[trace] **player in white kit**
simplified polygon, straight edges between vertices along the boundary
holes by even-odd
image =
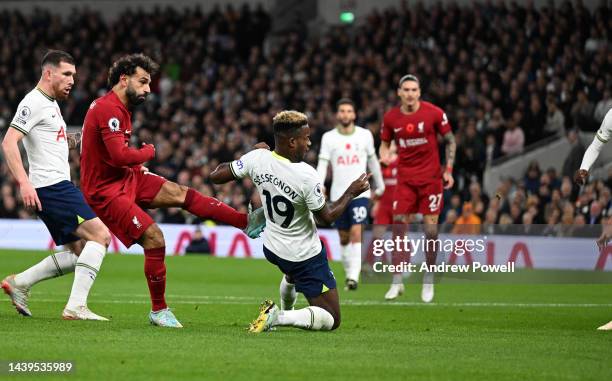
[[[576,173],[574,177],[575,181],[578,185],[584,185],[588,178],[590,168],[597,159],[604,146],[612,137],[612,109],[606,113],[603,121],[592,142],[585,152],[580,168]],[[597,243],[601,250],[605,247],[612,236],[612,225],[608,224],[603,226],[603,231]],[[610,322],[598,328],[598,330],[612,330],[612,320]]]
[[[361,174],[335,203],[326,203],[320,179],[315,169],[302,161],[310,146],[310,129],[306,115],[296,111],[282,111],[273,118],[275,150],[255,149],[233,162],[220,164],[210,176],[212,183],[221,184],[236,179],[248,177],[253,181],[262,199],[267,220],[264,236],[264,253],[268,261],[276,265],[283,273],[280,286],[281,308],[268,299],[261,306],[259,317],[249,327],[250,332],[258,333],[279,326],[290,326],[311,330],[332,330],[340,326],[340,308],[335,279],[329,267],[326,251],[318,236],[315,219],[329,225],[341,215],[353,199],[369,189],[368,174]],[[293,309],[296,299],[296,291],[304,294],[311,306],[298,310]]]
[[[336,117],[339,124],[333,129],[325,133],[322,138],[317,169],[320,179],[324,184],[328,170],[328,165],[331,164],[332,176],[330,199],[333,202],[339,199],[352,180],[369,169],[375,184],[375,196],[380,197],[384,192],[384,183],[379,162],[376,154],[373,135],[369,130],[355,125],[356,113],[354,102],[346,97],[337,101],[337,112]],[[338,229],[341,246],[341,255],[345,273],[345,290],[357,290],[361,266],[361,247],[362,225],[368,223],[370,191],[366,191],[352,201],[344,213],[333,225]]]
[[[109,320],[90,311],[87,306],[87,297],[98,272],[111,239],[109,231],[86,203],[81,193],[70,180],[70,169],[68,160],[69,136],[56,99],[66,99],[73,85],[76,72],[73,57],[63,51],[50,50],[42,60],[42,75],[36,87],[23,98],[4,138],[2,146],[7,164],[18,184],[25,207],[35,211],[47,227],[57,245],[63,245],[66,251],[50,255],[37,264],[18,274],[8,276],[1,282],[1,286],[19,313],[25,316],[32,316],[27,304],[30,288],[39,281],[76,272],[69,300],[62,314],[63,318],[69,320]],[[29,177],[22,162],[18,145],[19,141],[23,141],[29,164]]]

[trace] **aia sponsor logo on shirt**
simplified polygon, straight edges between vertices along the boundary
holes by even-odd
[[[59,131],[57,132],[56,141],[57,142],[59,142],[61,138],[62,139],[65,141],[67,140],[65,131],[64,126],[61,126]]]
[[[349,155],[341,155],[337,157],[336,165],[350,165],[359,164],[360,162],[359,157],[357,154]]]

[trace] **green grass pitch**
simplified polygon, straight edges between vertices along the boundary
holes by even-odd
[[[88,301],[92,310],[113,320],[108,322],[61,321],[61,313],[71,287],[72,275],[44,282],[33,288],[30,305],[34,318],[20,317],[3,294],[0,300],[0,360],[69,360],[75,362],[75,373],[61,376],[66,379],[156,380],[217,379],[240,380],[350,379],[355,380],[612,380],[612,332],[596,332],[596,327],[612,319],[612,284],[494,284],[470,283],[436,285],[436,303],[427,306],[419,302],[420,288],[414,284],[407,286],[407,293],[396,302],[386,303],[383,298],[387,285],[365,284],[355,293],[341,292],[343,320],[340,328],[333,332],[310,332],[287,328],[257,335],[247,333],[245,328],[257,314],[259,302],[268,297],[278,300],[280,274],[276,268],[263,260],[225,259],[202,257],[168,257],[167,301],[186,328],[178,330],[150,327],[147,318],[149,307],[142,257],[108,254]],[[49,254],[44,252],[0,251],[1,276],[23,270]],[[0,378],[18,380],[41,379],[41,375],[12,376],[3,373]],[[339,264],[333,263],[335,274],[343,274]],[[304,297],[300,295],[297,307],[305,305]],[[47,375],[42,378],[48,380],[61,378]]]

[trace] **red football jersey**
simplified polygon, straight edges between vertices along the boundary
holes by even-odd
[[[129,147],[132,130],[131,113],[112,90],[92,103],[85,117],[82,134],[81,151],[81,188],[88,202],[102,201],[107,196],[119,193],[125,183],[131,180],[134,175],[133,171],[139,170],[141,164],[154,157],[154,150],[152,146],[139,149]]]
[[[398,148],[399,163],[398,170],[398,178],[416,185],[425,184],[441,179],[441,170],[437,134],[444,135],[451,131],[451,127],[443,110],[428,102],[420,101],[419,109],[411,114],[404,114],[399,107],[395,107],[385,113],[381,130],[381,140],[388,142],[394,139]]]

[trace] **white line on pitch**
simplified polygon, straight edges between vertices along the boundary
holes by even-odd
[[[612,303],[516,303],[494,302],[472,302],[438,303],[406,302],[398,301],[392,302],[374,301],[342,300],[340,305],[359,306],[384,306],[399,307],[403,306],[416,307],[503,307],[526,308],[608,308],[612,307]],[[189,298],[201,298],[201,300],[180,300],[184,297],[173,297],[171,303],[196,305],[203,304],[247,305],[250,305],[261,301],[261,298],[251,297],[243,297],[238,301],[236,297],[214,296],[189,296]],[[93,303],[124,304],[149,304],[150,302],[144,295],[142,300],[118,299],[94,299]],[[31,298],[35,302],[65,302],[65,299],[55,298]],[[8,303],[9,299],[1,299]],[[138,295],[130,295],[133,297]]]

